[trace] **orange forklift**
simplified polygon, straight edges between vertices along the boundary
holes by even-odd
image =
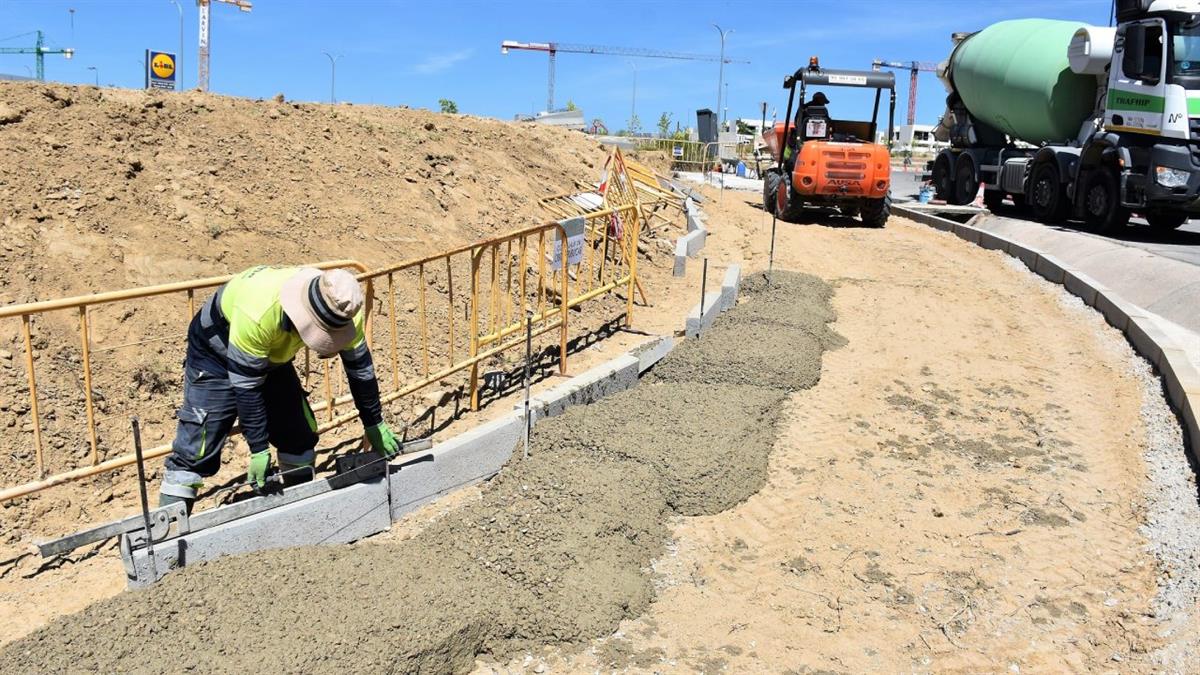
[[[866,226],[883,227],[890,215],[890,147],[893,134],[896,99],[894,74],[890,72],[823,69],[814,55],[809,64],[784,80],[784,88],[790,90],[786,118],[762,133],[777,165],[764,173],[764,209],[790,223],[797,221],[806,207],[835,207],[846,217],[860,217]],[[806,91],[809,86],[875,88],[873,115],[869,122],[833,119],[828,116],[827,101],[822,92],[815,93],[812,101],[805,99]],[[881,98],[884,90],[888,91],[887,147],[875,142]],[[793,125],[792,112],[798,86],[801,106]]]

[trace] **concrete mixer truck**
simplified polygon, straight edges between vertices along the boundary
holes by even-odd
[[[930,172],[937,194],[953,204],[970,204],[982,183],[986,205],[995,207],[1007,196],[1045,223],[1080,219],[1096,230],[1109,231],[1126,225],[1133,212],[1144,217],[1154,229],[1175,229],[1200,211],[1200,0],[1116,0],[1116,27],[1098,27],[1067,21],[1029,19],[1000,22],[973,34],[957,34],[951,56],[938,71],[949,92],[947,110],[934,134],[951,145],[935,157]]]

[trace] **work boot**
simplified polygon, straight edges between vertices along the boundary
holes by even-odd
[[[172,495],[160,492],[160,497],[158,506],[161,508],[172,504],[181,502],[185,504],[186,512],[190,515],[192,511],[194,502],[194,498],[189,498]]]
[[[280,462],[280,472],[283,478],[283,487],[290,487],[312,481],[315,477],[315,472],[312,464],[295,465],[287,464]],[[308,469],[306,472],[300,469]]]

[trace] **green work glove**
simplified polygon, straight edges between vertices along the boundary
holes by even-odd
[[[247,477],[250,484],[260,489],[265,486],[265,481],[270,462],[270,449],[251,453]]]
[[[366,435],[372,448],[386,458],[390,458],[396,455],[400,449],[400,442],[385,422],[379,424],[365,429]]]

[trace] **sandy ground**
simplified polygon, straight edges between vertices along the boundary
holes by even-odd
[[[1143,457],[1149,443],[1143,409],[1161,405],[1161,393],[1147,392],[1128,347],[1095,316],[1062,301],[1060,294],[996,254],[896,218],[882,231],[853,228],[834,218],[815,225],[779,224],[776,265],[825,277],[835,288],[836,329],[847,345],[825,355],[820,385],[788,399],[763,488],[723,513],[674,518],[666,551],[651,567],[657,596],[642,614],[624,621],[615,635],[578,647],[529,649],[524,656],[476,662],[479,670],[691,672],[1034,671],[1195,671],[1197,652],[1179,638],[1193,632],[1195,595],[1176,597],[1172,607],[1159,602],[1179,571],[1161,569],[1150,551],[1164,545],[1144,534],[1150,489]],[[754,196],[729,192],[706,206],[713,232],[705,253],[715,261],[740,260],[751,267],[764,265],[771,222],[752,206]],[[479,498],[477,490],[426,509],[394,530],[416,533]],[[1193,492],[1181,491],[1170,511],[1195,511]],[[1177,427],[1164,444],[1181,457]],[[683,284],[665,296],[687,306]],[[698,265],[692,264],[686,282],[698,285]]]
[[[764,489],[741,505],[714,516],[677,519],[669,554],[654,566],[660,594],[646,613],[585,648],[545,649],[508,662],[479,661],[479,672],[925,672],[1196,671],[1194,595],[1165,604],[1174,577],[1195,575],[1194,568],[1162,571],[1140,529],[1152,497],[1143,456],[1150,442],[1141,414],[1144,401],[1162,410],[1162,392],[1145,387],[1128,344],[1092,312],[1074,307],[1056,290],[1002,257],[897,218],[883,232],[852,228],[833,218],[820,226],[780,224],[776,264],[831,279],[838,319],[834,326],[848,345],[826,354],[820,385],[790,397]],[[746,204],[754,197],[726,192],[720,205],[706,206],[716,222],[736,218],[749,226],[740,242],[721,232],[709,242],[725,253],[761,262],[770,222]],[[1192,489],[1179,491],[1170,510],[1195,516],[1195,484],[1179,478]],[[1183,460],[1178,426],[1171,423],[1166,441],[1174,458]]]

